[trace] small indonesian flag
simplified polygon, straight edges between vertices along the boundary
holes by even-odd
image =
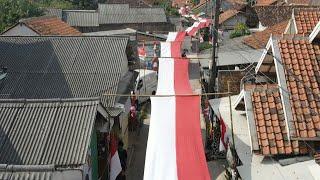
[[[142,47],[138,47],[138,54],[140,59],[143,60],[146,58],[147,54],[145,48],[145,46],[144,43]]]
[[[110,180],[115,180],[122,170],[121,164],[119,156],[117,149],[118,149],[117,145],[117,141],[114,134],[113,136],[112,134],[111,139],[110,150],[111,154],[110,171]]]

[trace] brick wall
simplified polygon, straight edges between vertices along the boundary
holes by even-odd
[[[235,95],[240,93],[240,87],[241,79],[244,77],[245,73],[243,70],[222,70],[218,72],[218,92],[228,92],[228,80],[230,84],[230,92],[232,92],[232,95]],[[219,97],[223,97],[228,95],[222,95]]]

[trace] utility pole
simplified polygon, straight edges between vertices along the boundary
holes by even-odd
[[[208,14],[207,10],[208,10],[207,6],[208,0],[206,0],[205,4],[206,2],[205,7],[205,15],[207,18],[207,12]]]
[[[216,90],[214,88],[216,85],[217,68],[216,61],[217,56],[216,52],[218,41],[218,34],[219,22],[220,8],[221,4],[221,0],[216,0],[215,5],[215,12],[214,21],[214,25],[212,28],[212,37],[213,41],[212,43],[213,47],[212,54],[212,59],[210,72],[209,91],[211,93],[212,93]],[[214,98],[212,95],[210,98]]]

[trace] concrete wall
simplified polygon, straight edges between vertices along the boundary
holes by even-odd
[[[235,29],[234,28],[237,23],[244,23],[245,25],[246,21],[246,17],[243,15],[239,13],[239,14],[227,20],[223,23],[222,22],[221,28],[227,30]]]
[[[6,36],[38,36],[40,35],[28,27],[23,24],[17,24],[16,26],[10,29],[1,35]]]

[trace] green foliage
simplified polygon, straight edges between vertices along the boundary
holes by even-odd
[[[230,38],[241,37],[239,36],[249,35],[250,33],[250,32],[247,26],[243,23],[238,23],[235,27],[234,31],[232,31],[231,35],[230,33]]]
[[[43,13],[36,4],[31,2],[27,0],[0,0],[0,32],[13,25],[19,21],[19,19],[24,18],[43,15]]]
[[[73,2],[62,0],[41,0],[37,3],[39,7],[47,8],[51,8],[66,9],[73,9],[77,7],[72,3]]]
[[[94,9],[96,8],[94,4],[93,0],[37,0],[36,3],[38,3],[40,7],[46,7],[64,9]]]
[[[94,1],[92,0],[72,0],[72,3],[76,6],[77,6],[78,9],[94,9],[96,8],[94,4]]]
[[[157,5],[165,9],[166,15],[171,16],[179,16],[179,13],[177,9],[171,6],[171,2],[166,0],[158,0],[154,2],[154,5]]]
[[[212,48],[212,46],[213,45],[209,44],[209,42],[202,42],[204,43],[200,43],[199,47],[199,51],[201,51]]]

